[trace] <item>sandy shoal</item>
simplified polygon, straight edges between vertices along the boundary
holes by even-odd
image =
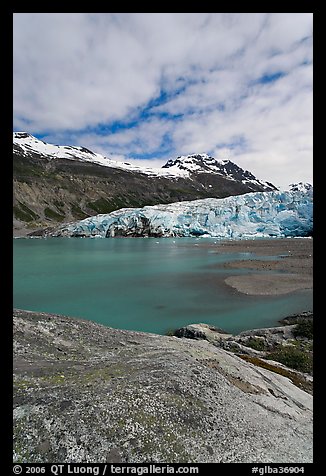
[[[225,262],[224,267],[229,269],[240,270],[248,269],[248,273],[239,275],[230,276],[225,279],[225,283],[240,292],[251,295],[274,295],[285,294],[296,291],[313,288],[313,238],[292,238],[290,239],[276,239],[250,240],[221,242],[218,246],[218,252],[223,253],[244,253],[243,258],[235,261]],[[246,259],[245,253],[254,253],[258,259]],[[254,273],[255,270],[260,273]]]
[[[252,274],[245,276],[231,276],[225,279],[225,283],[243,293],[253,295],[274,295],[285,294],[304,289],[312,289],[313,285],[312,277],[304,275],[294,274],[278,274],[270,275]]]

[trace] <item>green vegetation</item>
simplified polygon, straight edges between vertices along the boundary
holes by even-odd
[[[164,335],[168,336],[172,336],[176,335],[173,333],[175,333],[175,329],[168,329],[164,334]]]
[[[51,209],[47,207],[44,209],[44,213],[47,218],[55,220],[60,222],[64,220],[65,218],[65,216],[58,213]]]
[[[305,337],[309,339],[313,339],[313,321],[309,319],[309,320],[300,321],[293,330],[293,335],[296,337]]]
[[[300,349],[295,346],[282,346],[276,350],[269,353],[266,358],[270,360],[274,360],[296,370],[308,373],[312,373],[313,367],[313,359],[311,353],[305,351]]]
[[[123,200],[119,198],[110,199],[106,199],[102,197],[92,202],[87,202],[87,206],[93,210],[98,213],[110,213],[116,210],[127,207],[141,207],[147,204],[147,202],[142,203],[139,199],[138,201],[126,195]]]
[[[127,207],[136,207],[134,208],[142,207],[149,204],[155,204],[158,202],[156,201],[152,202],[152,201],[145,198],[139,197],[137,200],[137,197],[133,198],[129,197],[131,196],[127,196],[123,198],[125,199],[115,198],[112,204],[113,204],[115,208],[113,209],[119,209]]]
[[[64,216],[65,215],[64,206],[65,204],[63,202],[56,200],[54,200],[53,203],[55,207],[56,207],[59,214],[60,215]]]
[[[24,204],[18,201],[19,205],[15,206],[13,206],[13,209],[16,219],[27,222],[30,222],[34,220],[39,218],[39,216]]]
[[[106,199],[101,197],[93,202],[89,202],[88,201],[87,206],[96,212],[99,213],[103,214],[104,213],[109,213],[117,208],[112,207],[112,205]]]
[[[13,206],[13,211],[16,219],[27,222],[33,221],[33,217],[29,214],[27,214],[19,208],[17,206]]]
[[[21,181],[25,182],[25,179],[36,177],[41,177],[43,174],[43,167],[40,166],[30,161],[24,157],[21,157],[14,154],[13,167],[13,176]]]
[[[234,342],[230,342],[232,343],[228,344],[227,350],[234,353],[238,354],[240,352],[239,350],[239,346]]]
[[[120,377],[126,373],[126,369],[122,366],[117,365],[115,366],[110,366],[110,368],[104,367],[106,368],[92,369],[82,374],[77,376],[76,383],[85,384],[85,385],[99,381],[107,381],[113,378]]]
[[[65,205],[63,201],[55,200],[54,199],[53,204],[59,209],[60,209],[64,207]]]
[[[258,351],[262,351],[266,350],[266,345],[263,339],[256,338],[250,337],[244,344],[244,345]]]
[[[14,388],[18,390],[25,390],[33,386],[31,381],[23,378],[19,379],[16,378],[13,383]]]
[[[78,219],[83,219],[88,217],[89,215],[84,212],[77,204],[73,203],[71,203],[71,211],[74,217]]]
[[[65,376],[66,375],[60,374],[57,374],[53,375],[48,375],[39,377],[39,379],[40,381],[52,386],[52,385],[56,386],[58,385],[62,385],[66,383]]]

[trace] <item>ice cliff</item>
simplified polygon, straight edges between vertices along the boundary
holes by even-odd
[[[123,236],[138,237],[181,237],[204,236],[221,238],[280,237],[308,236],[312,233],[313,223],[313,187],[308,184],[295,184],[287,191],[256,192],[219,199],[211,198],[173,203],[164,205],[146,206],[142,208],[124,208],[108,214],[101,214],[76,222],[68,224],[57,231],[55,236],[86,236],[119,237]]]

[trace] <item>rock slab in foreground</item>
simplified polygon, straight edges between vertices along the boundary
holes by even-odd
[[[216,347],[204,340],[193,340],[112,329],[90,322],[62,316],[15,310],[14,318],[14,462],[179,462],[272,462],[299,463],[312,461],[312,397],[292,384],[287,378],[257,367],[222,349]]]

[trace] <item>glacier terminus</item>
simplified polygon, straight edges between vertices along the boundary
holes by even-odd
[[[125,208],[114,211],[108,214],[101,214],[68,224],[57,229],[51,236],[90,237],[104,237],[108,238],[123,237],[211,237],[222,239],[235,239],[261,237],[299,237],[312,235],[313,223],[313,187],[309,184],[291,184],[289,191],[254,192],[220,199],[210,198],[137,208]]]

